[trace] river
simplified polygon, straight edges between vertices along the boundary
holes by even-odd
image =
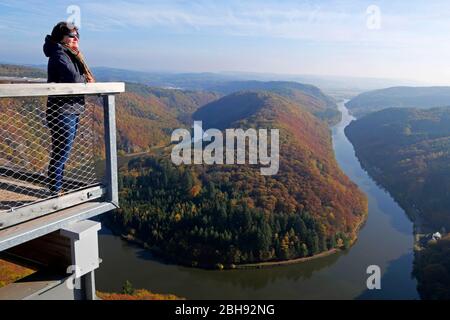
[[[263,269],[218,271],[197,269],[167,264],[154,259],[149,252],[135,245],[125,242],[105,228],[100,231],[99,244],[100,255],[103,261],[96,273],[97,290],[119,292],[127,279],[137,288],[144,288],[156,293],[170,293],[190,299],[419,299],[416,287],[416,280],[411,276],[413,259],[413,227],[405,213],[387,192],[378,187],[375,183],[361,167],[355,155],[353,147],[344,134],[344,129],[353,119],[343,102],[337,105],[342,113],[342,121],[332,128],[333,146],[337,161],[344,172],[367,194],[369,202],[368,220],[361,230],[357,241],[349,250],[326,257],[298,264]],[[366,284],[368,276],[366,272],[368,265],[378,265],[381,270],[381,290],[368,290]]]

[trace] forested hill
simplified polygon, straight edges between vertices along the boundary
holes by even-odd
[[[230,81],[208,87],[208,90],[225,94],[229,94],[241,91],[266,91],[280,95],[288,99],[297,104],[303,105],[305,108],[319,118],[331,124],[336,124],[340,119],[340,113],[337,109],[336,103],[333,99],[326,95],[318,88],[312,85],[304,84],[296,82],[286,81],[269,81],[265,82],[261,81]]]
[[[422,299],[445,300],[450,300],[450,234],[448,234],[438,241],[433,240],[429,242],[426,248],[415,253],[414,269],[413,273],[418,281],[418,290]]]
[[[354,146],[358,157],[374,178],[386,188],[412,217],[418,214],[418,223],[427,225],[438,230],[443,227],[450,229],[450,107],[425,110],[413,109],[388,109],[373,113],[351,123],[346,129],[346,133]]]
[[[189,90],[163,87],[154,85],[148,85],[149,79],[136,76],[143,73],[105,68],[110,71],[118,71],[108,77],[104,75],[104,68],[94,68],[95,74],[99,81],[127,81],[127,92],[132,92],[145,99],[156,98],[167,107],[170,112],[174,114],[176,119],[185,124],[189,124],[192,114],[198,107],[231,93],[248,90],[269,91],[285,97],[294,102],[304,106],[317,117],[332,125],[340,121],[340,115],[334,100],[325,94],[318,88],[312,85],[289,81],[230,81],[227,77],[205,82],[195,90]],[[46,70],[42,68],[7,64],[0,64],[0,77],[19,77],[40,78],[47,79]],[[198,74],[199,79],[208,75],[206,74]],[[180,79],[185,75],[179,74]],[[171,76],[176,79],[176,74]]]
[[[444,234],[450,230],[450,106],[425,110],[405,108],[388,109],[372,113],[350,124],[346,129],[346,133],[353,144],[357,155],[363,166],[375,180],[387,189],[415,223],[417,233],[421,236],[439,231]],[[415,245],[414,275],[418,281],[418,291],[422,299],[450,299],[450,233],[441,240],[421,241]]]
[[[142,152],[150,150],[150,148],[157,146],[170,145],[170,140],[171,132],[176,129],[182,127],[188,127],[192,125],[191,118],[191,113],[204,104],[205,104],[218,98],[216,94],[201,91],[188,91],[150,87],[142,84],[126,83],[126,92],[118,95],[116,99],[117,115],[118,149],[128,153]],[[96,115],[100,123],[102,116],[98,108]]]
[[[391,88],[376,90],[363,93],[350,100],[346,105],[349,109],[356,117],[360,117],[368,113],[384,109],[397,107],[402,108],[421,108],[426,109],[436,107],[450,106],[450,87],[393,87]]]
[[[132,153],[149,151],[152,147],[169,145],[171,132],[177,128],[191,126],[191,112],[207,102],[217,99],[217,95],[212,93],[154,88],[143,85],[126,83],[126,92],[116,96],[117,145],[120,153]],[[33,125],[36,121],[41,122],[46,109],[46,97],[38,97],[34,98],[0,99],[0,113],[6,114],[20,127],[28,127],[41,130]],[[87,110],[93,110],[95,138],[98,145],[95,150],[100,156],[104,151],[102,122],[103,118],[101,100],[96,97],[87,97],[88,105],[96,106]],[[13,116],[17,110],[27,110],[30,103],[33,107],[29,117],[19,117]],[[0,148],[13,148],[19,142],[5,141],[0,141]],[[9,123],[0,123],[0,129],[10,127]],[[37,134],[35,143],[40,139]],[[28,138],[33,140],[33,135]]]
[[[188,91],[150,87],[145,85],[132,83],[126,83],[126,92],[117,96],[116,100],[118,149],[126,153],[134,153],[147,151],[156,146],[170,145],[170,137],[173,130],[183,127],[189,127],[192,125],[191,116],[194,111],[203,105],[218,98],[217,94],[200,91]],[[96,116],[99,123],[102,119],[101,109],[97,108]],[[98,134],[102,134],[100,127]]]
[[[147,151],[154,146],[168,145],[170,141],[170,134],[175,128],[192,126],[192,114],[200,107],[223,96],[224,92],[197,91],[154,87],[143,84],[126,82],[126,92],[117,96],[117,107],[118,149],[126,153],[131,153]],[[258,82],[261,88],[275,90],[288,96],[292,101],[303,105],[311,111],[319,112],[330,121],[335,118],[337,110],[333,109],[333,102],[316,87],[287,82]],[[40,68],[16,65],[0,65],[0,76],[21,77],[39,77],[46,78],[46,72]],[[100,123],[103,119],[99,107],[95,111],[96,123]],[[102,134],[99,126],[93,128],[98,131],[97,136],[100,142]],[[254,82],[240,83],[244,88]],[[239,90],[237,82],[233,84],[234,89]],[[10,103],[20,104],[19,98]],[[40,106],[45,105],[43,97]],[[103,147],[96,150],[101,152]]]
[[[347,247],[355,237],[357,229],[366,216],[367,204],[365,197],[338,167],[333,154],[328,126],[300,106],[278,95],[265,92],[241,92],[226,96],[199,109],[192,117],[197,120],[203,120],[206,128],[212,126],[220,128],[278,128],[280,132],[280,166],[278,174],[271,176],[261,176],[259,165],[190,165],[174,166],[167,157],[160,159],[143,157],[130,161],[122,171],[120,183],[121,191],[121,209],[115,217],[116,224],[122,225],[131,236],[144,240],[147,246],[165,257],[181,263],[197,266],[219,266],[254,262],[289,259],[310,256],[336,247]]]
[[[38,68],[18,65],[6,64],[0,64],[0,77],[4,76],[5,77],[18,77],[41,78],[47,78],[47,74],[46,70],[43,70]]]

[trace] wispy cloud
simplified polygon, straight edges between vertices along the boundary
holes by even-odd
[[[14,58],[26,47],[39,53],[44,35],[49,32],[55,22],[68,17],[67,6],[74,4],[81,8],[83,48],[87,48],[87,55],[102,63],[106,54],[110,62],[122,60],[122,67],[133,62],[133,67],[140,65],[147,67],[151,60],[158,68],[195,66],[196,70],[206,71],[208,68],[278,72],[312,72],[324,70],[329,73],[370,73],[381,76],[397,73],[414,76],[431,78],[435,75],[450,78],[450,66],[447,61],[450,54],[450,4],[447,0],[425,1],[417,0],[403,1],[381,0],[156,0],[111,0],[107,1],[65,0],[50,3],[36,0],[26,1],[10,1],[0,0],[0,51]],[[366,9],[374,3],[381,9],[381,29],[368,30]]]
[[[288,1],[284,2],[264,1],[228,1],[224,2],[196,1],[189,2],[181,1],[152,1],[152,3],[118,0],[106,3],[94,2],[86,3],[84,7],[92,17],[86,25],[90,28],[101,30],[112,30],[120,28],[141,29],[164,28],[166,32],[186,34],[194,33],[239,36],[274,37],[313,41],[377,43],[394,46],[408,46],[422,41],[426,43],[447,40],[447,31],[450,27],[448,15],[441,14],[450,6],[433,11],[417,13],[408,12],[408,7],[402,12],[391,12],[390,6],[380,5],[382,16],[382,28],[377,31],[368,30],[366,26],[367,15],[366,10],[371,3],[362,1],[353,2],[349,5],[339,1]],[[436,31],[432,34],[421,30],[426,30],[431,28]]]
[[[354,20],[349,13],[332,11],[328,11],[323,7],[306,2],[297,3],[294,7],[272,3],[264,3],[252,1],[246,2],[238,2],[234,1],[213,3],[213,2],[198,1],[190,2],[187,6],[186,2],[154,2],[148,4],[125,1],[115,1],[107,3],[92,3],[86,4],[87,9],[104,18],[98,23],[111,28],[127,26],[131,27],[147,28],[160,27],[172,28],[177,32],[211,32],[241,35],[279,36],[302,38],[308,34],[304,31],[311,31],[319,25],[332,25],[336,27],[337,22],[348,21]]]
[[[366,23],[367,18],[366,9],[373,1],[296,1],[292,0],[282,1],[238,0],[218,1],[194,0],[190,1],[135,1],[127,0],[95,1],[80,0],[73,2],[82,9],[82,26],[92,31],[137,30],[162,30],[166,33],[179,34],[195,34],[283,38],[318,42],[371,43],[395,47],[440,41],[448,42],[450,5],[444,1],[428,2],[417,10],[417,0],[402,6],[393,7],[387,1],[377,1],[381,10],[382,23],[380,31],[367,30]],[[40,1],[0,1],[0,6],[17,13],[11,16],[0,13],[3,24],[22,31],[26,29],[20,21],[19,13],[26,15],[35,23],[45,23],[56,20],[55,13],[57,7],[58,19],[67,16],[65,9],[71,2],[63,1],[50,10]]]

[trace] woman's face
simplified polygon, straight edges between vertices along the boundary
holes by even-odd
[[[79,41],[78,37],[70,37],[66,35],[63,39],[63,43],[64,43],[69,47],[74,50],[78,50],[79,48]]]

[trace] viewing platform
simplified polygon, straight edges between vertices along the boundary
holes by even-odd
[[[99,265],[97,234],[101,224],[87,219],[118,208],[117,152],[116,144],[115,96],[125,91],[124,83],[57,84],[52,83],[13,83],[0,85],[0,257],[35,264],[45,268],[64,272],[71,267],[73,272],[63,275],[59,282],[49,282],[61,289],[61,279],[81,280],[82,286],[71,290],[62,290],[58,296],[62,299],[95,298],[94,271]],[[76,131],[68,157],[63,170],[62,190],[55,192],[50,189],[55,180],[50,177],[49,163],[64,157],[57,153],[65,148],[59,146],[60,140],[67,139],[67,132],[58,128],[51,131],[47,109],[47,98],[51,109],[79,106]],[[20,299],[54,297],[56,292],[47,287],[41,294],[29,289],[37,285],[28,285],[13,284],[0,288],[0,298]],[[39,281],[48,285],[46,278]]]

